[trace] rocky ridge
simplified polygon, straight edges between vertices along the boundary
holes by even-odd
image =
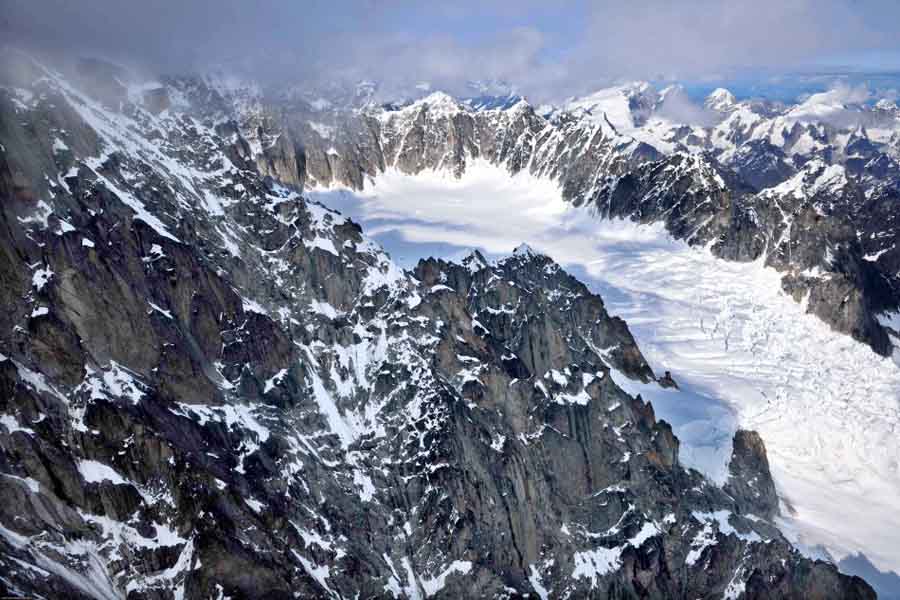
[[[245,137],[246,124],[222,117],[209,102],[196,103],[170,90],[129,88],[98,63],[78,82],[21,57],[5,75],[0,96],[0,297],[0,428],[0,593],[46,597],[101,598],[580,597],[873,598],[870,587],[792,549],[770,521],[776,501],[761,442],[746,432],[736,437],[731,483],[723,490],[678,463],[678,441],[646,402],[622,392],[618,379],[656,380],[623,321],[607,314],[602,301],[548,258],[525,247],[495,264],[474,253],[459,264],[427,259],[406,273],[346,218],[304,199],[296,188],[274,181],[284,163],[269,151],[281,138],[262,125]]]
[[[306,103],[261,99],[255,110],[233,109],[219,113],[232,116],[244,133],[270,128],[278,142],[253,155],[261,170],[293,185],[364,187],[369,179],[390,168],[409,174],[444,169],[459,177],[476,161],[486,161],[515,173],[523,171],[559,182],[565,200],[594,209],[599,216],[665,222],[672,235],[693,244],[711,244],[716,255],[731,260],[760,260],[784,273],[783,288],[826,322],[885,355],[892,353],[900,304],[898,228],[893,217],[898,196],[894,137],[875,143],[864,132],[809,121],[799,106],[791,110],[752,102],[737,102],[726,90],[717,90],[707,101],[707,110],[717,114],[718,124],[708,128],[680,126],[659,116],[684,92],[670,88],[658,94],[646,85],[609,90],[541,116],[525,99],[496,108],[479,109],[439,92],[403,105],[365,106],[351,110],[317,110]],[[898,128],[897,117],[882,105],[860,114],[879,126],[880,140]],[[621,94],[629,127],[621,127],[622,115],[603,112]],[[192,98],[205,97],[182,80],[173,80],[174,88],[193,90]],[[814,148],[800,141],[811,136],[822,141]],[[765,168],[765,174],[748,171]]]

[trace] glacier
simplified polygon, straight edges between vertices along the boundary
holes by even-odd
[[[609,312],[626,319],[655,372],[671,371],[680,389],[666,389],[617,377],[618,384],[652,402],[659,416],[670,422],[682,443],[682,462],[721,482],[725,477],[731,437],[738,427],[758,430],[765,442],[782,505],[779,525],[791,541],[811,556],[828,557],[840,564],[865,558],[880,571],[900,573],[900,515],[895,506],[900,493],[900,447],[895,442],[900,423],[900,368],[895,359],[881,357],[865,345],[833,330],[780,290],[780,275],[760,260],[747,264],[716,259],[708,250],[671,239],[660,224],[640,225],[627,221],[602,219],[593,210],[566,203],[556,182],[524,173],[512,176],[500,167],[477,161],[460,179],[446,172],[426,171],[414,176],[389,169],[368,181],[362,192],[336,187],[312,189],[309,196],[356,219],[402,266],[412,266],[421,257],[458,258],[473,247],[496,259],[524,242],[553,258],[603,296]]]

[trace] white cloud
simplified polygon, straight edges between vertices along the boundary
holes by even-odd
[[[143,60],[160,69],[182,71],[215,63],[228,65],[279,81],[306,82],[317,79],[354,78],[415,82],[426,81],[452,91],[471,79],[506,79],[536,100],[562,97],[595,89],[613,79],[672,77],[696,79],[742,67],[785,69],[858,53],[900,50],[900,4],[886,0],[855,2],[848,0],[705,0],[583,3],[573,0],[561,3],[463,0],[449,4],[408,2],[273,1],[260,6],[236,0],[204,0],[176,5],[160,0],[137,3],[97,0],[73,3],[62,0],[11,0],[5,4],[5,25],[0,25],[4,38],[53,44],[67,52],[85,50]]]

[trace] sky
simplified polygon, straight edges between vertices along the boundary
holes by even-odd
[[[383,82],[427,81],[440,88],[455,92],[469,80],[505,80],[533,99],[567,96],[589,91],[611,81],[641,79],[701,82],[723,80],[742,76],[815,70],[900,70],[900,2],[889,0],[706,0],[619,2],[572,0],[456,0],[452,2],[415,2],[400,0],[214,0],[125,2],[118,0],[0,0],[0,37],[16,44],[103,56],[171,74],[221,67],[272,82],[347,81],[371,79]]]

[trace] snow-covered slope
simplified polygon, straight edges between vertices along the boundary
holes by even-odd
[[[594,204],[605,218],[620,217],[646,223],[661,221],[673,236],[699,246],[714,240],[715,255],[741,261],[761,258],[785,274],[781,285],[798,301],[808,296],[807,309],[837,329],[871,345],[878,353],[889,354],[892,345],[878,315],[900,308],[900,252],[892,254],[900,229],[871,214],[887,210],[900,194],[890,183],[891,162],[858,131],[846,145],[860,157],[842,161],[840,154],[818,152],[789,162],[785,153],[803,138],[799,129],[775,146],[766,136],[755,138],[744,116],[751,113],[770,124],[786,110],[753,103],[738,103],[724,90],[713,94],[708,107],[693,107],[681,86],[671,86],[657,93],[645,84],[610,89],[563,109],[540,115],[526,100],[504,108],[479,110],[437,91],[413,102],[345,112],[340,126],[329,126],[327,139],[320,136],[321,122],[312,129],[300,111],[280,124],[286,136],[293,137],[299,178],[315,189],[341,185],[362,190],[366,182],[387,172],[412,175],[435,169],[459,177],[482,161],[503,168],[511,177],[523,173],[558,183],[564,199],[576,205]],[[722,118],[734,120],[727,136],[713,144],[709,137]],[[878,212],[865,207],[866,198],[878,198]],[[760,170],[749,184],[743,177],[747,168]],[[876,186],[869,179],[876,171],[886,179]],[[683,124],[681,118],[711,123],[705,126]],[[828,185],[806,185],[824,176]],[[256,164],[268,165],[271,157],[262,156]],[[607,117],[617,113],[618,127]],[[766,183],[762,192],[753,185]],[[803,194],[793,193],[802,184]]]
[[[631,229],[632,224],[614,223],[601,227],[598,250],[587,270],[616,313],[634,324],[636,334],[654,368],[664,365],[689,387],[729,403],[738,426],[759,430],[767,443],[774,476],[784,503],[785,525],[807,547],[823,546],[837,560],[859,552],[867,555],[880,569],[900,572],[900,522],[895,504],[900,490],[900,449],[893,439],[900,422],[900,369],[893,360],[879,358],[867,347],[831,331],[778,289],[777,273],[758,264],[737,264],[715,259],[705,251],[666,241],[661,231],[652,242],[618,244],[618,230],[605,242],[606,230]],[[860,507],[848,514],[847,506]]]
[[[681,389],[677,391],[625,382],[625,388],[651,399],[659,414],[671,422],[683,444],[683,459],[715,478],[722,477],[732,432],[738,427],[758,428],[767,444],[783,506],[783,528],[812,552],[823,547],[836,561],[861,552],[880,569],[900,572],[900,526],[897,499],[900,495],[900,449],[893,439],[900,422],[900,369],[892,360],[881,358],[865,346],[829,329],[781,290],[778,273],[759,262],[735,263],[714,258],[707,250],[672,241],[660,225],[639,226],[627,221],[601,221],[586,209],[575,209],[563,201],[554,183],[524,174],[511,178],[502,169],[481,163],[458,179],[444,173],[427,172],[412,177],[388,170],[361,193],[344,190],[320,191],[313,196],[351,213],[394,253],[410,260],[419,255],[455,256],[466,247],[477,247],[499,257],[524,240],[584,277],[631,324],[655,371],[671,370]]]
[[[603,89],[583,97],[570,99],[555,109],[573,112],[589,120],[608,120],[621,133],[651,145],[661,152],[670,153],[676,151],[707,152],[742,175],[747,181],[760,188],[776,185],[809,160],[818,159],[833,164],[847,165],[867,180],[897,182],[897,163],[900,134],[900,114],[893,103],[885,99],[875,103],[864,88],[839,87],[812,95],[792,106],[763,100],[739,100],[727,89],[717,88],[702,102],[693,102],[677,84],[658,91],[650,84],[639,82]]]

